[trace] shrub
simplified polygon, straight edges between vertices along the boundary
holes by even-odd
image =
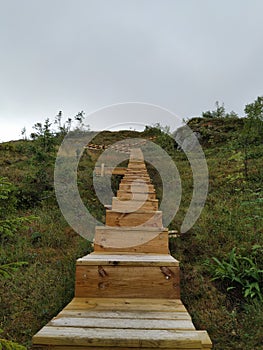
[[[25,227],[29,223],[37,218],[32,216],[22,217],[16,217],[15,205],[17,201],[14,192],[14,186],[9,182],[7,178],[3,177],[0,177],[0,241],[3,241],[9,238],[14,236],[14,234],[18,229]]]
[[[23,346],[18,344],[4,339],[0,339],[0,350],[25,350],[27,349]]]

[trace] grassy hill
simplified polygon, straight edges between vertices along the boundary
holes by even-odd
[[[262,181],[263,148],[261,134],[248,130],[245,121],[236,117],[224,118],[203,118],[190,119],[187,124],[197,133],[204,151],[209,170],[209,192],[205,206],[196,224],[188,231],[170,239],[170,251],[181,263],[182,274],[181,278],[182,298],[190,313],[197,328],[208,330],[214,344],[214,349],[262,349],[263,337],[263,198]],[[41,134],[33,140],[22,140],[0,144],[0,209],[0,337],[21,343],[29,348],[32,335],[62,309],[73,296],[75,259],[92,251],[92,245],[73,231],[63,217],[57,204],[53,188],[53,174],[55,157],[61,139],[59,135],[54,136]],[[102,132],[91,142],[106,145],[127,138],[154,137],[154,141],[166,149],[175,162],[180,174],[183,192],[180,208],[169,228],[179,230],[191,200],[193,183],[191,167],[184,153],[177,149],[176,142],[159,128],[149,127],[142,133],[130,131]],[[78,171],[78,184],[82,199],[93,215],[101,221],[104,217],[104,209],[95,193],[92,180],[92,173],[95,163],[102,151],[85,150],[80,160]],[[160,199],[162,195],[162,183],[155,169],[148,164],[148,169]],[[112,177],[112,187],[116,190],[120,178]]]

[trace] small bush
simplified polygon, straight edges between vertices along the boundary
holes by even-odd
[[[23,346],[13,342],[7,340],[1,339],[0,340],[0,350],[25,350],[27,349]]]
[[[227,258],[220,261],[218,258],[214,257],[212,259],[214,263],[210,267],[212,276],[212,280],[220,280],[226,282],[227,288],[227,292],[238,288],[242,293],[243,297],[249,299],[257,299],[261,301],[263,300],[263,269],[259,265],[256,260],[257,252],[263,248],[259,246],[254,246],[252,249],[251,256],[249,257],[245,255],[238,254],[235,247],[232,249]]]

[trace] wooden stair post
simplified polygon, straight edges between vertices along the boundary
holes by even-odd
[[[145,165],[141,149],[132,149],[128,167],[120,184],[117,196],[112,199],[111,209],[106,210],[106,225],[96,227],[94,242],[94,252],[77,260],[76,268],[75,297],[64,309],[33,337],[33,343],[34,349],[46,350],[50,349],[59,350],[76,349],[83,350],[166,349],[211,349],[212,343],[206,331],[197,331],[192,323],[191,318],[180,299],[180,289],[179,278],[180,274],[178,261],[170,255],[168,247],[168,230],[162,226],[162,212],[158,210],[158,202]]]

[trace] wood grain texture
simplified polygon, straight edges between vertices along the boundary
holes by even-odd
[[[146,199],[147,200],[141,200],[137,199],[131,200],[122,200],[116,197],[112,197],[112,210],[122,212],[138,210],[147,211],[147,210],[152,211],[157,211],[158,209],[158,200],[156,199],[150,200],[152,199],[147,199],[147,194],[145,195]]]
[[[141,348],[143,347],[177,349],[203,349],[202,340],[199,332],[192,330],[147,330],[147,331],[139,329],[116,329],[94,328],[61,327],[60,327],[47,326],[40,330],[37,337],[37,343],[53,345],[90,346],[111,347],[126,347]],[[33,338],[33,343],[36,343],[36,339]]]
[[[129,318],[119,317],[114,319],[105,317],[104,318],[100,317],[75,317],[62,315],[55,318],[49,322],[48,326],[61,327],[73,327],[88,328],[92,328],[131,329],[142,329],[140,330],[156,329],[163,330],[167,329],[190,330],[195,330],[193,323],[189,320],[183,320],[179,319],[166,321],[168,320],[144,319],[137,319],[135,314],[133,319]]]
[[[163,228],[162,221],[162,211],[139,211],[128,213],[122,213],[111,210],[106,210],[106,225],[110,226],[123,227],[140,227],[138,226],[147,227],[156,227]]]
[[[129,162],[128,167],[128,169],[133,169],[134,171],[134,169],[138,170],[142,169],[146,169],[145,163],[141,161],[142,162],[137,161],[139,162],[132,161],[134,162]]]
[[[147,192],[155,192],[154,186],[151,184],[142,184],[124,183],[120,183],[119,188],[119,190],[127,191],[140,192],[145,192],[145,189],[147,189]]]
[[[126,171],[125,175],[127,176],[132,175],[144,175],[149,177],[149,175],[146,168],[142,168],[138,169],[134,168],[127,168]]]
[[[147,230],[142,234],[140,230],[131,229],[127,231],[127,228],[118,228],[112,227],[112,230],[108,230],[96,229],[94,240],[94,252],[113,252],[117,251],[125,253],[125,252],[144,253],[168,254],[169,252],[168,232],[159,230],[154,232]]]
[[[87,298],[83,297],[74,297],[72,301],[63,309],[66,310],[72,310],[85,311],[89,310],[98,311],[126,311],[130,312],[139,311],[147,313],[152,311],[171,312],[188,312],[180,299],[171,299],[151,298],[150,300],[146,298],[120,298],[116,297],[106,298],[99,298],[91,297]]]
[[[101,266],[107,275],[103,276],[99,273],[97,266],[83,266],[77,265],[76,270],[75,295],[77,297],[110,297],[115,296],[121,298],[160,298],[175,299],[180,297],[179,278],[179,267],[171,267],[167,268],[172,272],[170,276],[163,273],[161,267],[123,266]]]
[[[144,200],[145,198],[150,199],[156,199],[156,193],[154,192],[137,192],[133,191],[134,192],[129,191],[125,191],[119,190],[117,192],[117,197],[120,199],[126,200],[124,199],[130,200],[134,198],[139,199],[141,199],[140,198]],[[145,193],[148,195],[146,197]]]
[[[134,181],[143,182],[151,182],[151,180],[147,172],[131,172],[127,172],[125,176],[123,178],[121,182],[130,182]]]
[[[168,312],[154,311],[148,311],[144,310],[140,311],[133,310],[135,311],[95,311],[91,310],[87,311],[79,310],[68,310],[64,309],[57,317],[63,316],[67,317],[90,318],[102,318],[113,319],[113,323],[115,319],[132,319],[139,320],[137,319],[150,320],[191,320],[190,315],[186,312],[176,312],[172,311]]]

